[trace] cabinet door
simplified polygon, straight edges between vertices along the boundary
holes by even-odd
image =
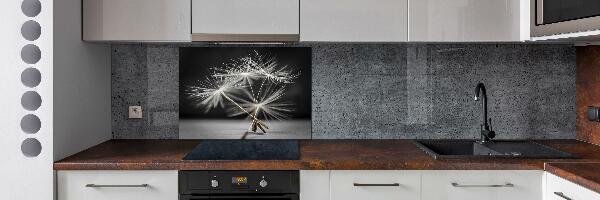
[[[90,41],[190,41],[191,33],[190,23],[191,17],[190,4],[190,0],[83,0],[83,40]]]
[[[480,41],[518,41],[529,40],[530,21],[529,14],[529,1],[525,0],[410,0],[409,7],[409,41],[473,42]]]
[[[331,173],[330,191],[331,189],[331,200],[396,200],[400,199],[405,200],[420,200],[421,178],[421,173],[418,171],[390,171],[378,170],[374,171],[366,170],[351,171],[339,170],[333,170]]]
[[[100,200],[178,200],[178,175],[177,171],[153,171],[149,170],[141,171],[99,171],[94,170],[90,171],[57,171],[57,186],[58,200],[85,200],[87,199]]]
[[[301,0],[301,20],[300,41],[328,41],[351,42],[401,42],[407,40],[408,0]]]
[[[546,172],[546,189],[544,194],[545,200],[563,200],[567,199],[578,200],[600,200],[600,194],[587,189],[583,187],[552,174]]]
[[[424,171],[422,180],[423,184],[422,191],[423,200],[504,200],[508,199],[515,200],[542,200],[542,187],[543,171],[489,171]]]
[[[299,34],[299,0],[192,0],[192,32],[195,38],[201,38],[207,35],[213,35],[221,37],[229,35],[297,35]]]
[[[329,200],[330,194],[330,170],[300,170],[300,200]]]

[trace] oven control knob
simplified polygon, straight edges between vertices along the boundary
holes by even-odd
[[[211,185],[210,183],[211,187],[215,188],[219,186],[219,182],[218,181],[213,179],[212,181],[211,179]]]
[[[260,186],[264,188],[265,187],[267,187],[268,183],[265,179],[262,179],[259,183]]]

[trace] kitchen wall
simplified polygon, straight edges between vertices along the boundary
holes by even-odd
[[[600,107],[600,46],[587,46],[585,47],[577,47],[577,85],[576,83],[577,98],[576,102],[577,108],[577,139],[583,140],[597,144],[600,144],[600,123],[596,122],[592,122],[587,119],[587,110],[588,106]]]
[[[472,100],[477,82],[484,82],[488,90],[490,118],[499,138],[507,139],[528,138],[575,138],[576,115],[575,110],[575,85],[576,75],[575,48],[570,45],[526,44],[302,44],[313,47],[313,139],[448,138],[478,138],[482,115],[481,103]],[[178,138],[178,53],[178,45],[121,44],[112,46],[112,126],[113,138]],[[129,105],[143,105],[144,119],[127,119],[127,109]]]

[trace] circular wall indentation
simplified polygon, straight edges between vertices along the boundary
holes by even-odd
[[[42,101],[41,96],[36,92],[32,91],[28,91],[24,93],[21,100],[21,103],[24,109],[31,111],[37,110],[41,105]]]
[[[21,9],[23,13],[24,14],[29,17],[34,17],[38,15],[41,11],[41,2],[38,0],[24,0],[21,5]]]
[[[27,40],[32,41],[36,40],[40,37],[41,33],[41,27],[39,23],[35,21],[31,20],[29,20],[22,25],[21,29],[21,33],[23,37]]]
[[[21,129],[26,133],[30,134],[34,134],[38,132],[41,128],[41,121],[37,116],[32,114],[28,114],[23,117],[20,124],[21,125]]]
[[[28,68],[24,70],[21,75],[21,80],[22,84],[26,86],[31,88],[35,87],[39,85],[41,81],[41,75],[40,71],[34,68]]]
[[[42,148],[41,144],[37,139],[33,138],[27,138],[22,142],[21,147],[22,153],[27,157],[37,157],[41,152]]]
[[[38,62],[41,58],[41,52],[38,46],[31,44],[27,44],[29,45],[24,46],[21,51],[21,57],[24,62],[28,64],[34,64]]]

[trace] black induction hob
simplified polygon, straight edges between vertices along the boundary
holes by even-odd
[[[299,160],[299,146],[297,140],[239,140],[204,140],[182,159],[185,160]]]

